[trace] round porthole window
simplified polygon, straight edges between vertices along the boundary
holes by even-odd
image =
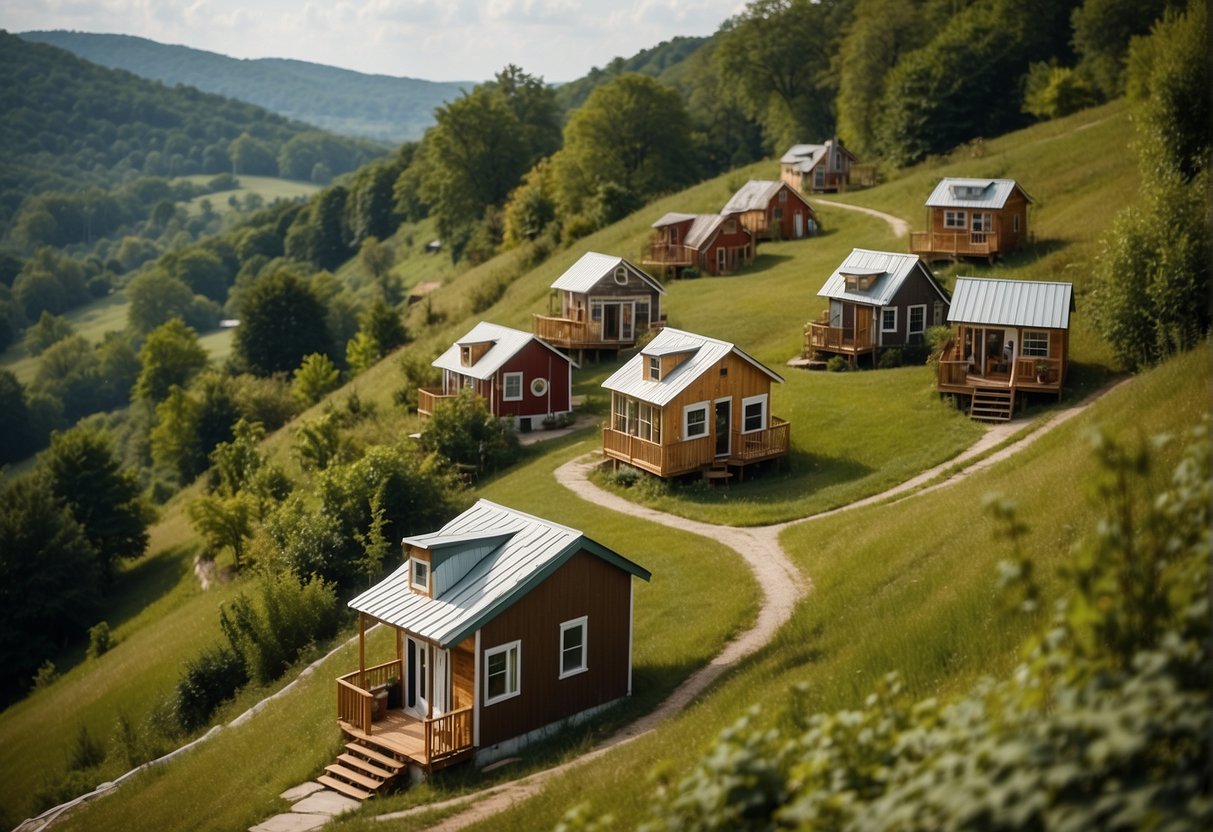
[[[543,396],[548,391],[548,383],[546,379],[540,378],[536,378],[531,382],[530,389],[534,396]]]

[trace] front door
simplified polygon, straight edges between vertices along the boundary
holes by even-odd
[[[855,306],[855,329],[853,339],[854,347],[867,347],[873,344],[872,334],[874,317],[872,306]]]
[[[801,212],[798,211],[794,213],[794,238],[798,239],[803,237],[804,230],[803,221],[803,216]]]
[[[731,398],[726,398],[715,401],[715,456],[720,457],[727,457],[731,450]]]
[[[616,303],[604,303],[602,307],[602,336],[604,341],[614,341],[619,339],[620,317],[620,304]]]
[[[620,305],[620,324],[619,337],[621,341],[631,343],[634,339],[634,303],[624,303]]]
[[[727,273],[727,251],[722,247],[717,249],[717,262],[716,266],[717,270],[717,274],[723,274]]]
[[[409,636],[406,640],[406,672],[405,711],[421,720],[429,717],[428,685],[429,675],[428,645]]]

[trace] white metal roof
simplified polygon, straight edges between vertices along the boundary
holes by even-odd
[[[780,162],[785,165],[794,165],[797,172],[806,173],[812,170],[822,159],[827,157],[828,144],[795,144],[781,157]]]
[[[875,306],[889,305],[908,277],[916,270],[920,270],[944,302],[948,302],[947,296],[917,255],[855,248],[827,279],[817,294],[824,297]],[[845,277],[849,274],[859,276],[877,276],[867,292],[847,290]]]
[[[670,212],[651,225],[654,229],[669,225],[678,224],[690,220],[691,224],[683,239],[683,244],[694,249],[700,249],[705,242],[709,241],[727,217],[722,214],[691,214],[675,212]]]
[[[676,224],[690,220],[692,220],[701,215],[679,212],[668,212],[651,225],[652,228],[659,228],[668,225]]]
[[[964,323],[1064,329],[1069,327],[1069,315],[1073,308],[1072,283],[957,277],[948,317],[949,323]]]
[[[602,383],[603,388],[661,407],[672,401],[699,376],[717,365],[727,354],[734,353],[777,382],[783,382],[782,378],[731,343],[668,327],[661,330],[644,348]],[[661,380],[650,380],[644,371],[646,357],[687,351],[692,354]]]
[[[1013,179],[943,178],[937,185],[925,203],[926,207],[953,208],[977,208],[1000,209],[1004,207],[1007,200],[1018,185]],[[1032,199],[1020,188],[1030,203]]]
[[[780,180],[749,180],[729,199],[720,213],[724,214],[765,210],[780,189],[787,186]]]
[[[586,252],[553,283],[550,288],[584,294],[589,293],[601,281],[605,278],[611,277],[618,266],[622,265],[638,278],[646,283],[659,293],[664,295],[664,289],[659,282],[655,280],[645,272],[622,257],[612,256],[595,252]]]
[[[530,333],[486,322],[480,322],[432,362],[432,366],[480,380],[488,380],[506,363],[533,340],[564,360],[568,358]],[[491,348],[471,366],[461,365],[460,345],[491,342]]]
[[[352,599],[348,606],[445,647],[459,644],[547,578],[578,551],[585,550],[646,581],[652,575],[642,567],[585,536],[580,531],[482,499],[436,532],[404,541],[433,551],[444,538],[451,538],[457,544],[488,540],[491,547],[460,579],[434,599],[410,590],[407,561],[381,582]],[[438,562],[434,572],[444,567]]]

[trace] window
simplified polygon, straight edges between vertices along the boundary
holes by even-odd
[[[967,216],[965,211],[958,211],[946,210],[944,216],[944,228],[955,228],[964,229],[966,225]]]
[[[881,332],[897,332],[898,327],[897,318],[897,307],[886,307],[881,310]]]
[[[782,222],[783,216],[783,209],[777,206],[773,210],[773,221],[777,223]]]
[[[430,563],[419,559],[413,558],[409,560],[411,565],[410,576],[410,584],[411,588],[427,593],[429,592]]]
[[[737,227],[736,220],[732,219],[728,219],[725,224],[724,230],[726,234],[731,234],[736,233]]]
[[[1021,352],[1023,356],[1044,357],[1048,357],[1049,353],[1049,335],[1047,331],[1039,330],[1025,330],[1023,334],[1023,339],[1021,347]]]
[[[766,394],[755,396],[743,399],[743,433],[750,433],[762,430],[767,427],[767,419],[766,415],[768,398]]]
[[[471,346],[461,346],[460,351],[460,356],[461,366],[471,366],[472,362],[471,353]]]
[[[520,640],[485,650],[485,706],[520,695],[520,659],[521,645]]]
[[[708,405],[706,401],[684,407],[684,438],[689,440],[697,437],[706,436],[708,431],[707,423]]]
[[[639,410],[637,436],[642,439],[659,444],[660,440],[660,426],[661,413],[660,408],[646,403],[640,403]]]
[[[778,201],[781,203],[787,203],[787,189],[781,189],[778,194]]]
[[[926,304],[914,305],[908,307],[908,330],[909,334],[921,333],[925,332],[926,309]]]
[[[614,396],[613,419],[613,429],[618,432],[627,433],[627,398],[617,394]]]
[[[634,308],[636,327],[643,330],[648,328],[650,323],[650,307],[649,300],[636,300]]]
[[[975,232],[986,232],[992,230],[992,220],[990,212],[974,212],[972,215],[972,230]]]
[[[539,377],[533,379],[530,385],[531,394],[537,397],[542,397],[548,392],[548,383],[546,379]]]
[[[603,305],[601,300],[591,299],[590,303],[591,315],[591,320],[599,323],[602,319],[602,311]]]
[[[559,678],[565,678],[588,670],[587,659],[587,617],[583,616],[579,618],[560,624],[560,657]]]
[[[613,277],[616,284],[621,285],[626,285],[628,281],[628,276],[626,267],[620,266],[615,269]]]
[[[660,367],[661,361],[659,356],[650,356],[648,359],[648,378],[652,380],[660,380],[661,376]]]
[[[523,398],[523,372],[511,372],[504,374],[504,380],[503,399],[506,401],[517,401]]]
[[[1017,234],[1020,230],[1020,215],[1016,214],[1013,217],[1013,232]]]

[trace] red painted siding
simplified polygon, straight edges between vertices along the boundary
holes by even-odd
[[[543,417],[550,413],[562,413],[571,410],[570,371],[569,360],[535,341],[531,341],[497,372],[493,386],[492,412],[499,417]],[[504,400],[505,374],[522,371],[522,400],[509,401]],[[537,379],[547,380],[547,391],[542,395],[536,395],[532,389],[532,383]]]

